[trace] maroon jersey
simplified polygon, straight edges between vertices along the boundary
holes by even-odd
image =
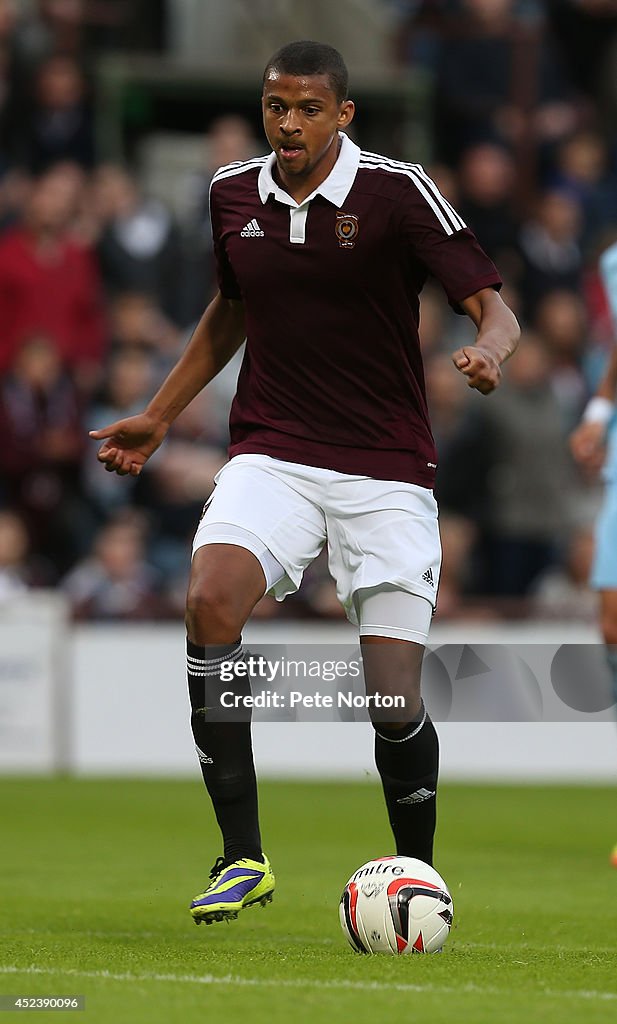
[[[273,180],[274,154],[221,168],[214,176],[211,191],[211,215],[220,290],[225,297],[243,301],[246,316],[247,346],[230,415],[230,457],[243,453],[261,453],[290,462],[433,487],[437,459],[429,422],[418,333],[420,291],[429,273],[441,282],[453,307],[478,290],[502,284],[498,273],[469,230],[421,167],[363,152],[344,134],[338,160],[328,178],[299,205]]]

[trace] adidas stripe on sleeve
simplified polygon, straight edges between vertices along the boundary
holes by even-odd
[[[432,212],[446,234],[449,235],[466,227],[465,222],[439,190],[436,184],[425,171],[421,165],[402,162],[371,153],[363,152],[360,161],[360,166],[369,169],[373,168],[406,177],[412,182],[415,188]]]
[[[430,274],[442,284],[451,305],[457,312],[463,312],[460,305],[465,298],[486,287],[500,288],[501,284],[499,274],[460,215],[442,194],[435,183],[420,165],[397,161],[375,154],[363,152],[360,161],[360,171],[391,175],[403,184],[397,197],[393,223],[402,246],[409,248]]]

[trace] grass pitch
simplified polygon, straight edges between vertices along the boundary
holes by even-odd
[[[261,785],[262,831],[279,882],[273,905],[244,911],[236,923],[194,927],[186,908],[191,897],[203,887],[220,846],[199,782],[161,781],[0,780],[1,845],[0,850],[0,994],[45,995],[86,994],[86,1013],[54,1012],[54,1019],[103,1024],[219,1021],[250,1024],[413,1021],[431,1024],[487,1024],[536,1021],[592,1024],[617,1019],[617,870],[609,866],[609,851],[617,840],[616,794],[608,788],[442,786],[436,866],[449,884],[455,904],[455,926],[442,956],[360,957],[347,947],[338,922],[338,899],[346,879],[363,861],[392,851],[379,789],[369,784],[266,783]],[[40,1022],[42,1014],[20,1011],[20,1018]]]

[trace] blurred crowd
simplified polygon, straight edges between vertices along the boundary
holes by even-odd
[[[106,162],[95,133],[96,79],[86,72],[94,48],[117,44],[124,4],[42,0],[22,16],[13,0],[0,1],[0,601],[31,587],[58,587],[69,597],[76,619],[132,621],[182,616],[192,535],[215,474],[226,459],[227,418],[240,356],[176,420],[164,445],[137,478],[120,478],[101,469],[86,431],[140,411],[178,356],[215,287],[207,198],[210,175],[222,164],[266,151],[248,123],[232,112],[207,125],[202,166],[196,168],[182,221],[162,200],[144,193],[134,169]],[[429,171],[498,265],[505,279],[504,296],[520,318],[524,336],[498,393],[486,399],[466,388],[448,353],[474,338],[473,325],[449,309],[439,288],[429,283],[422,298],[421,335],[433,427],[439,451],[437,494],[441,511],[444,564],[437,615],[441,618],[527,616],[591,619],[595,603],[586,586],[600,486],[582,477],[568,455],[567,439],[596,384],[615,336],[597,270],[599,253],[617,237],[617,4],[609,0],[425,0],[397,0],[396,60],[425,68],[433,83],[433,162]],[[341,616],[323,556],[308,571],[301,592],[282,606],[266,597],[255,611],[260,617]]]

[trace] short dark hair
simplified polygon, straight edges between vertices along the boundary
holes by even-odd
[[[281,73],[296,76],[328,75],[330,84],[339,102],[346,101],[348,93],[348,70],[340,53],[330,45],[307,40],[302,40],[287,44],[278,50],[267,63],[263,76],[264,84],[269,71],[275,69]]]

